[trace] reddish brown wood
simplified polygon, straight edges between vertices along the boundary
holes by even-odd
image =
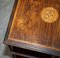
[[[42,45],[45,45],[46,47],[57,48],[55,49],[60,49],[60,18],[58,18],[58,20],[56,22],[52,23],[47,23],[43,21],[42,20],[40,14],[41,10],[45,7],[53,7],[57,9],[60,17],[60,0],[19,0],[16,10],[13,20],[9,35],[8,39],[9,37],[10,40],[14,39],[13,40],[17,39],[15,40],[21,41],[25,41],[31,43]]]

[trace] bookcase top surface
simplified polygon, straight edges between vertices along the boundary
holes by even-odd
[[[55,49],[60,51],[60,17],[59,19],[60,15],[60,0],[18,0],[17,6],[16,9],[12,23],[8,37],[8,40],[11,40],[19,42],[23,42],[29,44],[33,44],[36,45],[34,44],[44,46],[47,48]],[[54,18],[55,16],[56,18],[57,19]],[[45,13],[44,11],[45,9]]]

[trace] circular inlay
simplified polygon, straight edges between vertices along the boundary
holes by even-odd
[[[50,23],[51,23],[55,22],[58,18],[58,12],[55,8],[51,7],[45,7],[47,8],[43,8],[41,12],[41,15],[40,15],[43,21]]]

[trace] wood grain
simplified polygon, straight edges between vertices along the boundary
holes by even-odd
[[[25,41],[31,43],[39,44],[40,45],[44,45],[44,46],[53,48],[60,49],[60,0],[19,0],[16,10],[12,24],[9,35],[8,39],[9,37],[10,40],[14,39],[15,41],[15,39],[21,41]],[[54,7],[56,10],[57,8],[57,10],[59,14],[59,16],[56,22],[50,23],[44,22],[41,18],[40,13],[43,8],[45,8],[46,7]]]

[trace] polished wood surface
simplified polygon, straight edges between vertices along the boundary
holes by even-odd
[[[19,0],[18,3],[15,13],[12,24],[8,38],[10,40],[15,40],[21,42],[19,41],[25,42],[32,43],[44,46],[56,49],[60,50],[60,0]],[[54,23],[50,23],[44,22],[41,18],[41,17],[40,13],[43,8],[45,8],[46,7],[51,7],[55,8],[58,12],[59,16],[58,15],[57,21],[53,22]]]

